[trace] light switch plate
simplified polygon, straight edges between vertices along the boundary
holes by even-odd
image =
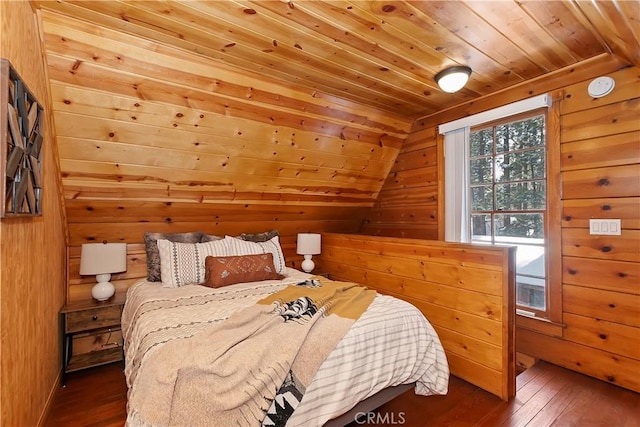
[[[621,219],[590,219],[590,235],[621,235]]]

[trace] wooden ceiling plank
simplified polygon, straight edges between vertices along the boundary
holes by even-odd
[[[473,46],[458,38],[455,34],[413,6],[418,2],[393,2],[387,3],[376,1],[355,1],[353,10],[360,14],[364,13],[374,15],[388,32],[396,34],[422,50],[431,50],[437,52],[442,56],[440,60],[427,63],[432,70],[432,77],[444,68],[455,65],[469,65],[473,70],[470,80],[462,90],[453,94],[443,92],[439,89],[432,94],[439,95],[437,99],[449,104],[466,100],[476,97],[490,88],[502,87],[520,82],[523,80],[508,69]],[[416,52],[420,60],[428,62],[428,57],[422,57]],[[500,76],[499,84],[495,79],[495,75]]]
[[[141,149],[166,149],[191,155],[204,155],[219,156],[219,165],[228,165],[228,158],[234,161],[275,161],[285,166],[303,164],[307,167],[325,168],[330,165],[329,169],[340,172],[345,171],[370,176],[379,177],[386,168],[389,161],[381,161],[352,158],[324,153],[323,149],[301,150],[284,141],[273,140],[237,139],[221,137],[214,135],[205,136],[180,130],[167,131],[161,127],[156,127],[134,123],[121,122],[102,118],[84,117],[69,113],[55,112],[58,141],[62,144],[67,138],[94,142],[95,144],[118,143]]]
[[[356,188],[333,185],[321,185],[313,186],[300,183],[284,184],[280,185],[277,190],[266,188],[256,183],[247,187],[242,191],[226,188],[222,186],[206,185],[159,184],[130,182],[106,182],[79,177],[63,178],[66,197],[77,199],[82,198],[100,200],[115,199],[149,201],[156,201],[191,200],[198,203],[216,203],[215,198],[220,196],[221,191],[232,194],[242,203],[241,195],[246,193],[285,194],[297,194],[353,198],[361,198],[368,203],[374,203],[377,193],[365,189],[361,190]]]
[[[584,22],[576,18],[573,8],[572,1],[550,1],[528,0],[518,0],[521,6],[539,25],[541,31],[545,31],[569,49],[579,62],[606,52],[608,47],[603,45],[601,37],[593,32]]]
[[[119,46],[125,46],[131,49],[135,49],[135,55],[130,55],[137,60],[147,52],[151,55],[159,56],[162,60],[162,65],[166,64],[167,59],[178,64],[174,69],[185,69],[180,64],[187,62],[191,71],[195,66],[203,74],[208,76],[214,80],[219,80],[250,87],[257,87],[266,92],[284,95],[289,98],[299,99],[309,104],[315,104],[323,108],[340,108],[343,113],[355,114],[367,117],[380,117],[388,125],[401,129],[407,118],[387,112],[383,115],[377,110],[367,106],[313,91],[308,88],[293,84],[290,80],[285,84],[280,80],[263,75],[247,72],[218,61],[212,63],[212,59],[183,48],[178,48],[152,41],[91,23],[81,21],[49,11],[43,11],[42,15],[46,32],[68,38],[69,32],[76,31],[85,37],[94,35],[98,40],[92,40],[95,46],[111,45],[115,43]],[[54,47],[47,43],[47,50],[51,51]],[[66,31],[55,31],[54,28],[62,28]]]
[[[105,58],[107,54],[115,57],[114,61],[136,64],[132,66],[118,66],[114,64],[108,64],[109,60],[94,61],[102,67],[115,66],[120,71],[149,78],[172,85],[179,85],[185,92],[189,87],[206,92],[214,93],[222,98],[241,99],[248,103],[252,103],[276,110],[299,112],[303,111],[307,114],[324,120],[331,119],[364,129],[389,133],[396,133],[404,135],[405,130],[395,129],[383,122],[375,122],[374,118],[384,119],[387,115],[377,114],[361,115],[344,110],[313,104],[286,96],[285,91],[267,92],[257,88],[236,85],[215,79],[211,79],[198,74],[188,73],[175,68],[170,68],[148,64],[138,61],[130,61],[130,57],[108,53],[103,49],[84,50],[84,54],[70,54],[67,48],[64,52],[65,57],[72,60],[77,57],[74,67],[78,68],[84,64],[94,62],[86,56],[90,53],[94,57]],[[78,46],[67,38],[64,45],[69,48]],[[48,52],[57,55],[62,49],[52,49]],[[386,120],[395,124],[401,124],[395,120]],[[47,33],[46,40],[50,39],[51,35]],[[406,129],[408,123],[403,123],[402,126]],[[183,67],[188,67],[188,63],[182,63]]]
[[[201,3],[186,2],[48,1],[33,0],[32,4],[43,9],[42,15],[55,14],[85,21],[89,30],[108,38],[118,33],[134,35],[137,44],[157,53],[181,52],[176,59],[187,52],[217,63],[224,82],[272,93],[264,88],[281,85],[299,93],[288,97],[318,107],[324,102],[357,111],[356,103],[361,105],[361,116],[370,116],[363,111],[383,110],[391,114],[382,120],[423,117],[522,82],[519,69],[528,70],[533,62],[542,69],[554,70],[574,58],[578,62],[597,56],[608,46],[626,62],[638,64],[638,2],[592,0],[590,8],[596,10],[602,23],[591,24],[579,8],[580,0],[560,1],[514,0],[507,2],[425,2],[392,0],[384,1],[268,1],[232,0]],[[471,80],[462,91],[451,95],[436,91],[431,77],[441,68],[459,63],[468,64],[474,69]],[[278,98],[265,97],[257,90],[252,95],[263,102],[274,102]],[[225,12],[224,20],[215,17],[217,9]],[[253,21],[278,25],[244,25]],[[266,86],[252,84],[263,78]],[[273,47],[275,38],[285,41]],[[519,24],[508,24],[516,18]],[[244,13],[251,7],[253,13]]]
[[[191,182],[205,185],[216,180],[214,176],[220,176],[219,181],[232,184],[239,189],[249,180],[263,181],[265,185],[276,185],[280,181],[304,182],[313,185],[331,183],[341,183],[369,189],[375,189],[382,184],[386,176],[375,175],[362,171],[337,170],[333,168],[303,164],[285,163],[278,160],[269,161],[256,159],[232,157],[202,153],[192,153],[168,149],[137,146],[124,143],[92,141],[65,137],[60,139],[59,149],[61,161],[69,159],[114,164],[117,168],[129,164],[126,159],[135,159],[135,165],[157,167],[175,171],[180,170],[208,172],[211,177],[202,181],[191,178]],[[109,178],[115,181],[121,181],[127,179],[116,175]],[[69,173],[68,169],[60,168],[63,174]]]
[[[119,188],[100,188],[80,187],[69,183],[65,188],[65,197],[66,201],[74,200],[86,202],[105,201],[110,201],[140,203],[150,202],[173,203],[185,203],[195,206],[202,204],[208,206],[216,204],[253,204],[262,205],[276,203],[285,203],[292,206],[304,205],[313,206],[325,206],[328,202],[333,206],[371,206],[373,202],[370,195],[321,194],[287,193],[281,191],[272,193],[264,192],[246,192],[240,193],[233,191],[215,191],[199,192],[195,190],[190,190],[171,191],[167,189],[129,189],[125,191]]]
[[[464,0],[466,6],[482,18],[516,45],[521,47],[536,46],[536,49],[521,49],[522,53],[529,56],[530,60],[541,65],[548,71],[554,70],[575,63],[579,61],[567,47],[543,31],[539,31],[539,24],[529,16],[516,1],[486,1]],[[505,16],[510,17],[505,26]]]
[[[347,52],[348,58],[345,62],[346,66],[351,68],[364,60],[374,65],[374,72],[380,73],[385,84],[400,88],[408,88],[415,94],[434,92],[438,88],[432,78],[433,70],[425,68],[425,64],[432,62],[439,56],[428,50],[414,52],[414,47],[390,33],[378,34],[383,28],[375,32],[368,29],[380,26],[372,22],[361,22],[357,27],[349,16],[342,16],[339,21],[333,12],[331,16],[321,15],[307,10],[311,3],[285,3],[277,1],[253,1],[245,0],[243,4],[251,5],[262,13],[272,13],[278,15],[286,15],[288,21],[295,29],[313,33],[318,38],[325,40],[334,52]],[[335,2],[319,4],[327,6],[332,11],[340,11]],[[438,99],[423,98],[425,104],[435,106]],[[366,31],[358,27],[367,27]]]
[[[216,21],[221,19],[220,7],[230,11],[222,19],[234,27],[233,33],[238,35],[239,29],[245,28],[278,45],[273,47],[274,51],[279,50],[282,46],[295,47],[291,52],[293,56],[285,58],[295,62],[300,66],[314,66],[309,58],[318,58],[317,69],[323,71],[329,67],[337,67],[333,74],[341,74],[343,79],[348,79],[362,84],[372,90],[377,89],[382,92],[407,97],[420,104],[426,100],[416,95],[422,93],[424,87],[428,82],[400,67],[394,65],[392,61],[371,55],[358,49],[346,49],[346,45],[331,37],[336,31],[344,35],[344,31],[339,27],[341,23],[336,19],[324,24],[322,32],[318,31],[318,19],[312,21],[308,15],[303,19],[292,20],[294,16],[299,12],[299,8],[289,8],[284,2],[264,1],[253,2],[237,0],[233,2],[221,2],[207,3],[185,2],[188,7],[198,7],[202,12],[212,8]],[[247,15],[238,11],[250,10],[254,12],[249,17],[253,25],[246,26]],[[401,57],[394,55],[394,62],[405,61]],[[236,9],[227,8],[230,3],[237,5]]]
[[[193,136],[192,144],[197,148],[196,144],[204,142],[197,135],[222,141],[229,141],[233,138],[237,138],[239,143],[260,144],[279,143],[283,150],[288,148],[295,149],[302,154],[318,156],[333,164],[339,160],[353,162],[367,162],[374,165],[396,157],[399,149],[386,146],[371,149],[370,144],[351,139],[347,145],[343,139],[320,135],[316,133],[290,129],[278,126],[258,124],[251,120],[177,108],[168,105],[140,102],[134,98],[110,96],[82,88],[63,86],[53,82],[52,87],[52,97],[55,114],[68,113],[86,116],[91,120],[97,118],[157,127],[168,131],[189,131]],[[61,126],[58,130],[59,135],[63,137],[65,122],[61,122]]]
[[[346,73],[344,67],[322,55],[324,49],[316,43],[306,43],[306,49],[299,43],[274,43],[275,38],[259,34],[251,29],[255,25],[271,31],[279,27],[278,23],[264,21],[259,14],[248,15],[239,8],[233,12],[239,17],[256,21],[249,25],[243,20],[236,23],[228,21],[235,15],[224,11],[230,7],[231,2],[186,3],[174,2],[168,7],[162,2],[136,2],[134,8],[128,3],[127,19],[134,20],[141,25],[181,31],[180,37],[205,46],[217,45],[224,56],[225,61],[233,63],[233,58],[240,58],[244,61],[249,60],[250,70],[255,71],[261,68],[263,72],[279,71],[298,78],[300,84],[316,88],[313,82],[320,81],[331,82],[335,75],[341,75],[341,87],[337,90],[332,88],[326,89],[338,97],[344,92],[356,91],[360,88],[365,88],[369,93],[369,98],[375,98],[387,105],[386,109],[397,110],[394,99],[404,98],[407,103],[413,98],[416,105],[420,105],[421,99],[407,88],[384,85],[384,79],[375,79],[371,69],[359,71],[353,75]],[[300,69],[306,69],[304,79],[299,79]],[[215,16],[215,22],[206,22],[209,16]],[[279,37],[283,37],[286,33],[282,31],[275,33]],[[296,34],[297,38],[303,39],[303,34]],[[204,10],[212,10],[205,15]]]
[[[186,29],[175,23],[171,30],[172,21],[163,16],[163,21],[155,24],[147,23],[153,16],[145,11],[141,11],[131,5],[113,1],[81,2],[74,2],[74,6],[92,9],[90,14],[83,10],[54,7],[45,2],[48,9],[69,11],[70,16],[92,16],[90,22],[150,40],[155,40],[170,46],[177,46],[216,61],[226,63],[246,71],[261,74],[267,74],[284,82],[291,82],[312,91],[317,91],[365,105],[369,105],[389,112],[399,112],[399,108],[394,107],[397,99],[382,91],[375,91],[376,96],[371,96],[373,91],[360,84],[353,85],[347,81],[340,81],[340,86],[336,90],[336,79],[332,76],[320,71],[312,73],[307,72],[308,67],[297,67],[289,61],[282,60],[278,61],[264,55],[254,56],[263,52],[249,51],[245,45],[238,45],[229,52],[224,51],[224,46],[233,42],[228,40],[218,41],[219,49],[210,48],[212,35],[204,29],[195,35],[193,31],[186,36],[182,32]],[[410,110],[404,113],[412,117],[421,106],[414,103]],[[300,77],[300,70],[304,70],[305,75]],[[239,49],[243,51],[242,55],[238,54]],[[248,55],[251,59],[242,56]]]
[[[614,53],[640,67],[640,42],[638,28],[633,29],[634,21],[637,28],[639,25],[640,17],[640,2],[636,1],[621,2],[605,1],[595,1],[573,0],[575,5],[588,21],[594,28],[594,32],[602,36],[608,45]],[[624,4],[624,9],[620,8]]]
[[[547,71],[523,54],[523,49],[515,44],[484,19],[476,14],[463,3],[457,1],[429,2],[431,1],[412,3],[412,6],[440,24],[466,43],[480,50],[486,55],[524,80],[538,76]]]
[[[636,44],[640,43],[640,2],[636,1],[631,1],[613,0],[614,4],[616,8],[619,12],[624,18],[632,34]]]
[[[167,222],[216,221],[222,217],[233,218],[241,218],[247,221],[293,221],[311,217],[320,220],[343,220],[352,218],[354,207],[340,206],[332,208],[332,212],[319,206],[308,206],[304,207],[278,204],[266,206],[247,204],[224,204],[212,211],[211,206],[206,204],[149,202],[117,201],[100,201],[68,200],[66,206],[71,223],[88,223],[111,222],[116,219],[126,222]]]
[[[370,108],[356,108],[351,112],[347,109],[327,108],[330,104],[299,92],[294,92],[281,85],[269,92],[261,89],[263,85],[258,78],[248,82],[258,85],[254,87],[245,84],[227,82],[216,77],[218,67],[212,67],[213,63],[203,63],[194,56],[188,57],[184,55],[174,60],[170,52],[161,55],[154,50],[139,49],[133,46],[127,41],[112,41],[110,37],[95,36],[82,30],[70,29],[59,24],[46,22],[45,27],[48,53],[54,53],[73,59],[77,64],[86,63],[93,63],[152,78],[166,80],[183,85],[191,85],[214,92],[222,96],[240,96],[250,102],[263,103],[275,109],[288,108],[295,111],[302,109],[319,114],[331,114],[353,123],[367,123],[369,117],[391,117],[389,121],[406,127],[409,120],[404,118],[404,123],[400,122],[400,116],[390,113],[382,114]],[[362,111],[358,118],[358,110]]]
[[[368,142],[374,145],[387,144],[400,148],[403,139],[396,138],[389,134],[354,128],[349,124],[332,122],[307,116],[293,111],[276,111],[259,105],[248,103],[243,100],[223,98],[216,94],[185,88],[178,87],[157,81],[123,73],[116,73],[94,64],[84,63],[79,66],[71,60],[49,54],[47,58],[50,79],[58,82],[105,91],[149,101],[165,103],[212,112],[217,114],[241,117],[265,123],[312,131],[347,139],[352,135],[363,142]]]

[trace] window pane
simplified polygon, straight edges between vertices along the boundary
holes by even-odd
[[[498,184],[495,186],[496,196],[496,204],[497,210],[541,210],[546,208],[546,189],[545,181],[532,181],[526,182],[506,184]]]
[[[493,210],[493,195],[492,186],[488,185],[483,186],[476,186],[471,188],[471,211],[489,211]]]
[[[492,128],[482,130],[470,133],[470,156],[473,157],[488,155],[492,154],[493,137]]]
[[[508,151],[520,150],[533,147],[544,146],[545,142],[544,127],[544,117],[543,115],[531,118],[496,126],[496,152],[500,153]]]
[[[516,275],[516,284],[517,304],[523,306],[529,307],[543,311],[546,309],[545,292],[545,279],[535,279],[518,275]]]
[[[489,128],[475,129],[470,133],[470,174],[471,208],[470,216],[472,241],[478,243],[502,243],[516,246],[516,292],[517,304],[522,308],[543,311],[547,310],[546,303],[545,217],[546,203],[546,182],[547,174],[545,138],[545,115],[536,116],[497,125]]]
[[[472,214],[471,217],[471,237],[472,241],[476,242],[480,242],[491,243],[491,214]]]
[[[545,310],[545,261],[544,246],[535,246],[523,244],[518,244],[516,255],[516,285],[517,303],[526,306],[541,310]]]
[[[531,214],[496,214],[494,217],[494,231],[497,243],[540,245],[544,244],[544,213],[533,213]]]
[[[470,162],[470,179],[472,184],[488,184],[492,183],[493,179],[492,174],[492,162],[490,157],[486,157],[484,158],[472,159]]]
[[[543,148],[529,151],[503,154],[495,156],[496,178],[496,182],[503,182],[536,179],[541,179],[545,177],[545,152]]]

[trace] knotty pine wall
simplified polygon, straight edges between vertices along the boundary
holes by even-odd
[[[519,351],[634,390],[640,390],[640,241],[640,99],[639,69],[632,67],[618,71],[619,63],[611,56],[595,60],[493,96],[417,121],[363,227],[364,233],[388,236],[430,238],[443,238],[442,213],[441,149],[442,139],[437,133],[438,124],[545,92],[561,90],[563,95],[560,105],[561,145],[561,182],[562,258],[556,260],[562,266],[562,325],[555,325],[519,317],[516,336]],[[589,218],[621,218],[622,236],[590,236],[588,222]],[[611,75],[616,81],[615,91],[608,96],[595,100],[587,95],[587,85],[598,75]]]
[[[143,232],[164,232],[202,231],[219,235],[279,229],[287,258],[296,263],[295,236],[301,231],[359,232],[366,211],[373,205],[412,124],[412,119],[334,98],[323,93],[253,75],[210,58],[156,43],[45,10],[41,11],[69,228],[70,248],[69,300],[89,297],[92,278],[78,276],[79,249],[82,243],[101,241],[129,243],[129,271],[114,278],[122,290],[144,274]]]
[[[61,365],[61,340],[58,313],[64,301],[66,284],[66,232],[58,163],[51,117],[50,97],[36,16],[29,3],[20,1],[2,1],[0,5],[0,56],[9,59],[44,108],[46,118],[43,151],[43,173],[44,179],[42,216],[33,218],[7,218],[0,220],[0,369],[0,426],[36,426],[41,422],[47,405],[57,388]]]
[[[485,246],[413,239],[325,233],[323,237],[323,249],[317,260],[319,268],[330,273],[332,279],[353,281],[412,303],[428,318],[438,334],[446,353],[452,374],[464,379],[506,400],[515,396],[514,284],[515,254],[514,248]]]

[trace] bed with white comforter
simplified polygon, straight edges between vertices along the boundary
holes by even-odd
[[[356,321],[321,365],[287,423],[288,426],[319,426],[354,407],[357,403],[388,387],[415,382],[415,393],[422,395],[445,394],[448,388],[449,370],[443,348],[433,328],[418,309],[406,302],[389,296],[377,295],[366,311]],[[127,426],[157,425],[152,421],[143,419],[130,396],[136,393],[144,395],[138,380],[150,355],[161,350],[168,342],[194,337],[228,318],[233,314],[288,286],[308,279],[311,275],[287,267],[285,279],[237,284],[220,288],[212,288],[196,285],[165,289],[161,284],[142,280],[132,285],[128,292],[122,318],[125,355],[125,371],[129,393]],[[199,393],[217,393],[213,387]],[[201,344],[215,346],[215,339]]]

